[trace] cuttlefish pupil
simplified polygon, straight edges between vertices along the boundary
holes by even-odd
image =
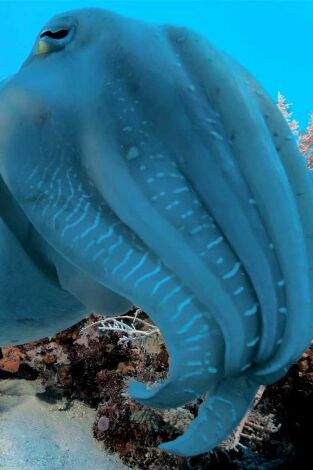
[[[248,410],[259,385],[277,381],[308,346],[313,336],[312,273],[313,193],[311,179],[287,125],[276,106],[252,76],[233,59],[210,44],[206,38],[186,28],[149,24],[99,9],[83,9],[55,17],[40,32],[32,51],[18,73],[0,85],[0,195],[2,203],[0,226],[0,344],[19,344],[53,334],[76,322],[91,311],[111,315],[122,313],[135,303],[145,310],[162,332],[171,358],[167,381],[149,389],[134,380],[129,385],[131,396],[150,407],[173,408],[209,392],[197,416],[184,435],[160,448],[181,455],[195,455],[212,449],[230,434]]]

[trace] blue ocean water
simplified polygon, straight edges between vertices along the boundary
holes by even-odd
[[[287,97],[287,101],[293,103],[294,116],[299,120],[302,128],[306,125],[310,113],[313,109],[311,78],[313,74],[313,62],[311,58],[311,46],[310,35],[313,19],[313,2],[298,0],[227,0],[145,0],[77,1],[65,0],[61,1],[47,0],[0,0],[0,79],[16,71],[31,48],[35,36],[42,26],[51,16],[67,10],[89,6],[96,6],[114,10],[125,15],[155,22],[165,22],[186,25],[204,34],[216,45],[225,50],[240,61],[263,85],[275,100],[279,90]]]

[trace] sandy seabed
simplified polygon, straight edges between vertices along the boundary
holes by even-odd
[[[0,469],[7,470],[72,470],[76,469],[93,470],[122,470],[127,468],[118,458],[108,454],[104,449],[92,436],[91,430],[95,417],[95,411],[78,401],[71,402],[70,410],[63,409],[63,402],[51,404],[41,397],[44,391],[39,381],[31,381],[7,379],[0,382]]]

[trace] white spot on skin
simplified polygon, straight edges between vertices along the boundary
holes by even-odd
[[[185,213],[181,215],[182,220],[183,219],[187,219],[186,218],[191,216],[193,213],[193,212],[194,211],[190,210]]]
[[[178,188],[173,191],[174,194],[178,194],[184,192],[188,192],[189,190],[190,189],[186,186]]]
[[[175,207],[175,206],[179,205],[179,201],[175,200],[173,203],[171,203],[164,208],[167,210],[169,210]]]
[[[223,237],[221,236],[211,242],[207,245],[207,249],[209,250],[213,247],[217,245],[223,241]]]
[[[210,131],[210,135],[211,135],[217,139],[221,141],[223,140],[223,137],[215,131]]]
[[[240,293],[244,291],[244,287],[242,286],[241,286],[233,292],[234,296],[236,296],[240,294]]]
[[[203,365],[202,364],[202,362],[200,361],[188,361],[187,364],[187,366],[191,367],[195,367]]]
[[[247,343],[247,347],[253,347],[259,342],[260,338],[258,337],[256,337],[256,338]]]
[[[127,160],[131,160],[136,159],[139,155],[139,151],[137,147],[133,146],[128,150],[127,157],[126,155],[127,159]]]
[[[248,317],[256,314],[257,312],[257,310],[258,304],[254,304],[252,307],[244,312],[244,316],[248,316]]]
[[[190,235],[191,234],[193,235],[198,233],[202,231],[203,227],[202,225],[199,225],[195,227],[190,231]]]
[[[163,191],[155,195],[151,198],[152,201],[156,201],[159,197],[164,197],[166,193]]]
[[[225,280],[229,279],[235,275],[238,271],[240,269],[241,263],[237,262],[236,262],[231,270],[224,275],[223,278]]]

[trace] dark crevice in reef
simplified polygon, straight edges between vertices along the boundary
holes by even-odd
[[[80,333],[81,327],[91,324],[101,317],[94,315],[51,338],[18,347],[2,348],[0,355],[0,380],[12,377],[33,380],[39,376],[46,390],[39,398],[53,404],[62,399],[67,401],[67,406],[71,406],[71,399],[80,399],[98,411],[93,428],[94,436],[105,444],[108,450],[118,452],[123,460],[132,468],[169,470],[208,469],[235,469],[246,470],[294,469],[301,470],[313,468],[312,444],[313,426],[313,348],[309,349],[297,364],[293,366],[286,377],[278,383],[267,388],[258,404],[248,417],[240,436],[240,442],[235,449],[229,449],[234,442],[234,437],[210,453],[191,458],[183,458],[169,455],[157,449],[158,443],[173,439],[183,431],[197,414],[200,399],[176,410],[159,410],[142,407],[127,395],[127,380],[133,377],[140,381],[151,382],[164,379],[167,373],[169,357],[161,340],[153,336],[143,343],[119,344],[120,334],[113,332],[100,333],[97,326],[93,326]]]

